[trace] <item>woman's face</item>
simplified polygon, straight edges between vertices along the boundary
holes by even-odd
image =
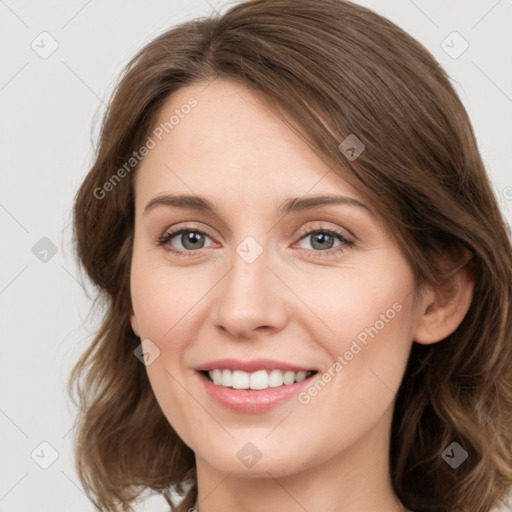
[[[262,99],[241,86],[225,81],[182,87],[163,107],[135,181],[136,215],[131,284],[133,306],[132,327],[143,342],[149,379],[163,413],[184,442],[195,452],[198,463],[222,472],[250,476],[290,475],[363,448],[373,455],[387,443],[395,396],[404,371],[418,319],[411,267],[360,196],[307,146],[292,130],[269,110]],[[214,384],[200,370],[213,369]],[[340,197],[339,201],[312,200],[321,196]],[[318,372],[303,380],[305,370]],[[178,196],[192,196],[187,200],[177,200]]]

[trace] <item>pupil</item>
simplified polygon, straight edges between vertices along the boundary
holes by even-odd
[[[186,248],[191,249],[198,248],[193,244],[197,244],[197,243],[202,241],[203,235],[199,233],[191,232],[187,233],[189,234],[184,234],[184,238],[182,240],[183,246]]]
[[[322,248],[322,241],[324,244],[327,240],[327,242],[331,242],[327,248],[331,248],[332,246],[333,238],[331,235],[324,233],[319,233],[313,237],[313,241],[312,246],[317,249],[326,249],[325,244]],[[320,242],[320,244],[317,243],[318,239]],[[319,245],[316,248],[315,245]]]

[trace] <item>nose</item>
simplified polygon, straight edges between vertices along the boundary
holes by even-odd
[[[269,259],[267,251],[263,249],[263,253],[250,263],[234,251],[231,259],[232,265],[230,269],[214,289],[210,318],[213,323],[217,328],[227,332],[236,339],[248,339],[256,337],[260,333],[268,332],[268,334],[281,330],[287,322],[285,287],[276,276],[275,270],[269,268]]]

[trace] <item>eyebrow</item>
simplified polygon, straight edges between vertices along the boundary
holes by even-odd
[[[364,209],[370,212],[369,208],[357,199],[351,197],[338,195],[318,195],[314,196],[290,198],[279,206],[277,211],[279,215],[286,215],[292,212],[298,212],[326,205],[337,204],[352,206]],[[203,197],[195,195],[178,195],[166,194],[151,199],[147,204],[144,210],[145,214],[157,207],[162,206],[193,209],[199,211],[207,212],[219,216],[218,209],[210,201]]]

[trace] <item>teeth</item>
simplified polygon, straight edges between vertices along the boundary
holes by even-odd
[[[232,371],[228,369],[215,369],[208,372],[208,374],[215,384],[236,389],[242,389],[263,390],[272,387],[278,387],[284,385],[290,385],[297,382],[300,382],[312,375],[312,371],[304,372],[284,371],[276,369],[270,371],[262,370],[251,373],[238,370]]]

